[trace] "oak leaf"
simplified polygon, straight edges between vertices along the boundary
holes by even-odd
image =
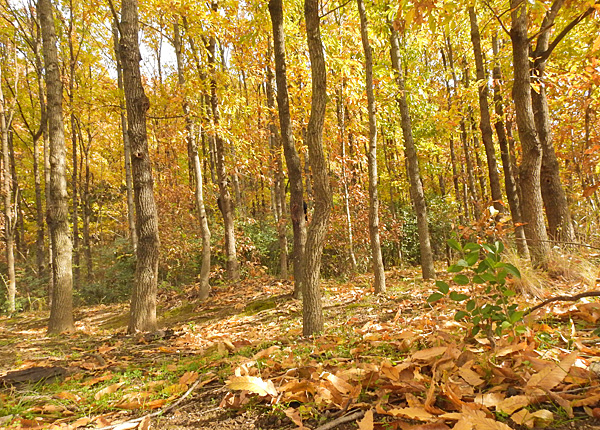
[[[271,380],[265,381],[259,377],[245,376],[235,376],[230,378],[226,385],[230,390],[244,390],[263,396],[269,395],[273,396],[277,396],[277,391],[272,381]]]

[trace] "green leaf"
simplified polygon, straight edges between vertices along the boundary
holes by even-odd
[[[472,266],[478,261],[479,257],[479,252],[471,252],[465,256],[465,261],[468,263],[469,267]]]
[[[468,315],[467,312],[460,310],[455,314],[454,319],[455,321],[459,321],[464,318]]]
[[[464,266],[461,266],[457,264],[456,264],[449,266],[447,270],[450,273],[454,273],[462,271],[464,268]]]
[[[467,311],[472,312],[476,305],[476,301],[474,299],[470,299],[472,300],[469,300],[466,306]]]
[[[519,321],[523,318],[524,312],[522,311],[517,311],[511,314],[510,313],[509,319],[512,324],[514,324]]]
[[[462,274],[459,274],[454,276],[453,281],[460,285],[468,285],[470,282],[469,278],[466,276]]]
[[[519,279],[521,278],[521,275],[519,270],[514,265],[507,263],[506,262],[504,266],[506,270],[506,271],[516,278]]]
[[[446,282],[442,281],[436,281],[436,286],[440,292],[444,294],[448,294],[449,290],[449,286]]]
[[[462,252],[462,248],[460,244],[457,240],[453,239],[448,239],[447,244],[453,249],[459,252]]]
[[[512,290],[508,289],[504,289],[502,292],[502,294],[506,297],[511,297],[516,295],[516,292]]]
[[[465,244],[464,248],[463,248],[465,252],[472,252],[477,251],[477,253],[480,249],[481,248],[480,245],[475,243],[470,242],[466,244]]]
[[[484,284],[486,282],[480,275],[476,275],[472,278],[472,282],[476,284]]]
[[[431,294],[427,299],[427,302],[430,303],[437,301],[444,297],[444,295],[436,292],[436,293]]]
[[[452,291],[449,296],[450,298],[451,299],[455,301],[461,301],[465,300],[469,298],[467,295],[458,293],[456,291]]]

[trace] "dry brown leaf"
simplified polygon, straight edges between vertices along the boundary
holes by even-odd
[[[436,417],[429,413],[423,408],[413,407],[407,407],[399,409],[395,408],[387,412],[388,415],[391,415],[396,417],[400,417],[422,421],[429,421]]]
[[[187,372],[186,372],[180,377],[179,382],[180,384],[187,385],[193,384],[199,377],[199,376],[198,372],[193,371],[189,371]]]
[[[328,372],[326,372],[320,375],[333,384],[334,387],[342,394],[347,394],[353,390],[353,386],[344,380]]]
[[[83,383],[83,385],[87,386],[91,386],[97,383],[111,379],[113,377],[112,373],[110,373],[99,377],[93,378]]]
[[[573,401],[572,404],[573,407],[590,406],[595,406],[599,404],[600,402],[600,394],[598,394],[586,398]]]
[[[489,392],[485,393],[476,395],[474,402],[483,405],[488,408],[493,407],[497,408],[498,404],[505,399],[505,394],[500,392]]]
[[[163,406],[167,403],[168,403],[169,399],[155,399],[144,404],[145,409],[157,409]]]
[[[365,414],[362,420],[358,421],[358,426],[359,430],[373,430],[374,428],[373,411],[374,410],[370,409]]]
[[[525,342],[520,342],[522,343],[510,345],[502,348],[496,353],[496,357],[503,357],[511,354],[518,351],[521,351],[527,348],[527,343]]]
[[[500,402],[496,406],[496,410],[509,414],[513,414],[517,410],[527,406],[534,401],[534,398],[526,395],[519,395],[507,398]]]
[[[112,429],[114,430],[129,430],[137,428],[139,423],[137,422],[124,422],[126,423],[119,424]]]
[[[305,429],[309,430],[311,429],[303,425],[302,419],[298,410],[293,408],[289,408],[283,412],[285,413],[285,414],[293,423],[297,425],[299,430],[303,430]]]
[[[435,357],[440,356],[445,353],[448,347],[444,346],[442,347],[435,347],[422,350],[418,351],[412,355],[412,360],[428,361]]]
[[[65,391],[55,394],[53,397],[60,399],[66,400],[70,400],[74,402],[78,402],[82,399],[77,394]]]
[[[258,377],[246,376],[235,376],[230,378],[226,385],[230,390],[245,390],[263,396],[268,395],[277,396],[277,391],[272,381],[271,380],[265,381]]]
[[[151,420],[149,416],[144,416],[146,417],[143,417],[139,424],[138,429],[141,430],[149,430],[150,428]]]
[[[541,388],[542,390],[549,391],[561,382],[567,375],[572,365],[574,364],[578,357],[578,351],[574,351],[566,357],[559,363],[554,363],[545,367],[540,371],[531,377],[526,386],[528,389],[533,388]]]
[[[187,384],[176,383],[178,384],[173,384],[166,387],[160,392],[162,392],[169,395],[179,393],[186,391],[188,387]]]
[[[486,417],[485,412],[478,410],[473,410],[465,407],[463,410],[464,417],[469,420],[473,428],[477,430],[512,430],[509,426],[505,424]]]
[[[470,420],[464,417],[462,417],[455,425],[452,430],[471,430],[473,429],[473,425],[470,421]]]
[[[105,395],[115,393],[119,388],[125,384],[125,382],[120,382],[108,386],[100,390],[96,393],[94,397],[96,400],[100,400],[101,397]]]
[[[549,411],[544,409],[533,412],[531,412],[525,409],[523,409],[510,416],[514,422],[518,424],[527,426],[528,428],[541,427],[545,427],[549,425],[554,419],[553,413]]]
[[[270,347],[256,353],[252,358],[252,360],[256,360],[269,357],[276,351],[280,350],[280,346],[276,345],[274,345]]]
[[[485,382],[476,372],[471,369],[466,367],[463,367],[459,369],[459,375],[470,385],[474,387],[478,386],[484,383]]]

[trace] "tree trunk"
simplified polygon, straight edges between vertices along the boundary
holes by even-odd
[[[290,190],[290,213],[293,231],[293,251],[294,291],[293,296],[298,299],[302,295],[303,285],[302,263],[306,240],[306,228],[303,203],[304,203],[301,161],[295,146],[292,130],[286,72],[285,51],[285,36],[284,32],[282,0],[269,0],[269,9],[273,30],[275,69],[275,76],[277,88],[277,100],[282,143],[287,166]]]
[[[4,197],[4,231],[6,260],[8,276],[7,277],[7,293],[8,311],[13,313],[16,309],[16,281],[15,268],[14,245],[15,219],[15,212],[12,200],[12,179],[10,169],[10,164],[8,133],[12,115],[5,110],[5,102],[1,84],[2,80],[2,68],[0,65],[0,125],[2,145],[2,159],[3,163],[2,178],[2,185]]]
[[[410,186],[410,192],[417,218],[417,225],[419,237],[420,253],[423,279],[431,279],[435,278],[435,271],[431,246],[427,216],[427,210],[419,168],[418,158],[413,138],[411,120],[406,95],[404,80],[401,74],[400,61],[400,55],[397,31],[390,24],[391,36],[390,34],[392,68],[394,69],[399,92],[396,99],[401,112],[401,122],[404,139],[405,150],[407,161],[407,169]]]
[[[519,255],[527,259],[530,258],[522,222],[520,199],[514,175],[514,165],[510,156],[509,145],[504,122],[504,108],[501,90],[502,76],[499,63],[496,61],[493,68],[494,92],[494,101],[496,117],[495,128],[498,138],[502,160],[507,198],[515,231],[516,244]],[[497,59],[498,51],[498,42],[495,36],[492,43],[494,55]]]
[[[137,0],[123,0],[121,10],[121,19],[120,28],[121,36],[119,52],[123,69],[124,86],[127,112],[129,141],[131,146],[133,187],[135,192],[136,224],[138,241],[135,278],[131,299],[130,320],[128,330],[131,333],[157,330],[156,310],[159,252],[158,216],[153,193],[153,177],[148,148],[146,125],[146,113],[149,107],[149,102],[142,85],[139,64],[141,58],[138,41],[138,7]]]
[[[225,251],[227,258],[226,267],[228,278],[233,281],[237,281],[240,277],[239,264],[237,259],[236,248],[234,218],[234,210],[230,190],[225,158],[225,141],[221,135],[216,129],[219,126],[220,118],[217,93],[216,72],[217,74],[216,53],[216,39],[214,35],[210,35],[207,48],[208,54],[208,61],[211,73],[210,84],[211,93],[210,96],[210,102],[215,129],[216,161],[217,176],[219,191],[219,206],[224,220],[225,242]],[[213,13],[217,13],[217,3],[213,1],[212,6]]]
[[[368,23],[364,4],[362,0],[357,0],[361,26],[361,37],[365,58],[366,80],[366,88],[368,104],[369,136],[368,166],[369,174],[369,230],[375,282],[374,283],[374,290],[376,294],[384,293],[386,289],[385,276],[379,234],[379,215],[378,211],[379,207],[378,191],[377,150],[377,135],[376,112],[375,101],[373,87],[373,64],[371,47],[368,38]]]
[[[47,214],[53,252],[53,275],[54,285],[48,329],[48,334],[56,334],[64,332],[70,332],[74,330],[72,295],[72,246],[68,222],[68,203],[66,169],[66,153],[64,131],[64,123],[62,105],[62,83],[60,78],[52,4],[50,0],[38,0],[37,6],[43,41],[43,51],[46,74],[47,103],[49,134],[50,166],[49,201]]]
[[[192,168],[195,188],[195,196],[201,230],[202,244],[202,261],[199,282],[198,298],[201,300],[206,300],[210,293],[210,286],[209,281],[211,256],[210,241],[211,235],[209,227],[204,203],[203,192],[203,180],[196,138],[195,125],[190,113],[190,109],[185,90],[185,81],[182,56],[182,47],[178,21],[174,25],[174,45],[177,63],[178,83],[183,94],[182,108],[185,117],[186,129],[186,136],[191,160],[193,164]]]
[[[93,265],[91,244],[90,231],[91,206],[90,185],[91,178],[90,167],[90,159],[89,155],[92,137],[89,128],[87,134],[88,140],[87,145],[81,147],[85,162],[85,173],[83,189],[83,240],[84,252],[86,263],[86,278],[87,282],[91,282],[93,278]],[[80,141],[83,144],[82,136],[80,136]]]
[[[117,23],[113,21],[113,38],[117,67],[117,77],[119,93],[119,104],[121,127],[124,150],[124,161],[126,185],[127,207],[127,212],[130,240],[134,254],[137,252],[137,246],[138,242],[135,223],[135,210],[133,184],[131,164],[131,151],[127,127],[126,108],[125,108],[122,67],[119,50],[119,35]]]
[[[328,227],[332,204],[332,199],[326,162],[323,150],[322,136],[325,114],[327,94],[326,71],[325,61],[320,31],[319,0],[304,0],[304,11],[311,68],[312,86],[311,111],[307,129],[306,140],[310,157],[310,164],[313,176],[314,196],[314,212],[308,229],[305,252],[303,262],[304,285],[303,298],[303,334],[307,337],[323,330],[324,325],[320,289],[320,269],[323,244]]]
[[[547,57],[543,56],[549,47],[551,31],[543,31],[538,35],[535,50],[532,56],[534,58],[532,75],[537,89],[531,92],[535,123],[542,150],[542,161],[540,177],[541,191],[548,224],[548,235],[555,240],[569,242],[575,241],[575,233],[566,194],[562,185],[560,175],[560,168],[553,144],[544,78]],[[541,28],[545,29],[553,26],[557,14],[563,4],[563,0],[556,0],[552,5],[551,9],[547,12],[542,23]]]
[[[529,59],[529,42],[527,33],[528,21],[527,4],[519,0],[511,0],[511,7],[512,27],[510,32],[512,41],[514,73],[513,94],[518,131],[522,147],[522,159],[519,178],[521,187],[523,221],[525,222],[525,231],[532,260],[536,264],[543,264],[549,255],[550,249],[543,216],[543,207],[540,184],[540,177],[542,150],[536,130],[532,104]]]
[[[473,47],[476,65],[476,73],[479,89],[480,123],[480,128],[488,165],[488,173],[492,198],[494,207],[498,211],[502,213],[504,209],[501,202],[502,195],[494,147],[488,100],[488,86],[481,47],[480,34],[474,7],[468,7],[471,29],[471,39]]]

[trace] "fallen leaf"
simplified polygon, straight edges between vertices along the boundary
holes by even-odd
[[[463,367],[459,369],[459,375],[470,385],[474,387],[478,386],[484,383],[485,382],[476,372],[469,368]]]
[[[463,413],[466,419],[468,419],[472,425],[476,430],[512,430],[509,426],[505,424],[486,417],[485,412],[478,410],[472,410],[466,407],[463,408]]]
[[[498,392],[487,392],[489,393],[477,394],[474,401],[474,402],[483,405],[488,408],[493,407],[497,408],[498,404],[503,401],[505,397],[504,393]]]
[[[298,430],[302,430],[306,429],[309,430],[311,429],[303,425],[302,420],[302,419],[298,410],[293,408],[289,408],[284,411],[284,412],[287,417],[295,424],[298,426]]]
[[[362,420],[361,420],[357,423],[359,428],[359,430],[373,430],[374,428],[373,413],[373,409],[369,409],[365,414]]]
[[[244,376],[235,376],[230,378],[226,385],[230,390],[245,390],[263,396],[268,395],[277,396],[277,391],[272,381],[271,380],[263,381],[260,377]]]
[[[391,415],[396,417],[400,417],[422,421],[427,421],[431,420],[435,417],[426,411],[426,410],[422,408],[412,407],[405,407],[407,408],[397,409],[395,408],[387,412],[388,415]]]
[[[115,393],[119,388],[125,384],[125,382],[120,382],[108,386],[100,390],[96,393],[94,397],[96,400],[100,400],[101,397],[105,395]]]
[[[143,417],[139,424],[138,429],[141,430],[149,430],[150,428],[151,420],[149,416],[144,416],[146,417]]]
[[[518,424],[527,426],[528,428],[541,427],[545,427],[549,425],[554,419],[553,413],[549,411],[544,409],[531,412],[525,409],[523,409],[510,416],[514,422]]]
[[[260,351],[253,356],[251,360],[256,360],[270,357],[275,351],[280,350],[280,346],[276,345],[274,345],[270,347]]]
[[[126,423],[119,424],[112,429],[114,430],[128,430],[137,428],[139,423],[137,422],[124,422]]]
[[[518,395],[505,399],[496,405],[497,411],[503,412],[508,414],[512,414],[519,409],[528,406],[533,400],[530,396],[524,395]]]
[[[189,371],[184,373],[185,374],[181,376],[179,380],[179,384],[188,385],[189,385],[195,382],[199,377],[199,376],[198,372],[193,371]]]
[[[448,347],[444,346],[442,347],[435,347],[422,350],[418,351],[412,355],[413,360],[428,361],[433,358],[440,356],[445,353]]]
[[[572,365],[574,364],[578,357],[578,351],[574,351],[565,358],[559,363],[551,364],[532,376],[525,387],[530,388],[541,388],[542,390],[549,391],[561,382],[567,375]]]

